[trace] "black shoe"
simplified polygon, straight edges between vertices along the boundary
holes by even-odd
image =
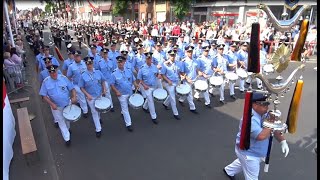
[[[142,108],[145,113],[149,113],[149,110],[144,108]]]
[[[102,132],[100,131],[98,132],[96,132],[96,137],[99,138],[101,137]]]
[[[231,98],[235,100],[237,99],[235,95],[230,95]]]
[[[179,115],[174,115],[174,117],[176,120],[180,120],[180,119]]]
[[[84,113],[83,116],[85,118],[89,117],[88,116],[88,113]]]
[[[195,108],[194,110],[191,110],[189,111],[195,114],[199,114],[197,110]]]
[[[100,124],[103,124],[103,121],[100,119],[99,118]]]
[[[225,168],[223,168],[223,171],[227,177],[229,177],[230,180],[235,180],[235,177],[233,176],[228,175],[226,171],[225,172]]]
[[[68,148],[71,144],[71,140],[67,141],[65,143]]]
[[[158,124],[158,123],[157,119],[152,119],[152,121],[154,124]]]
[[[55,122],[54,124],[55,128],[59,128],[59,126],[58,122]]]
[[[210,92],[211,97],[215,97],[215,95],[211,93]]]
[[[180,105],[184,107],[184,102],[180,101],[177,101],[181,104]]]
[[[250,83],[246,82],[244,82],[248,85],[250,85]]]
[[[111,108],[110,111],[113,112],[114,112],[114,108]]]
[[[205,105],[207,108],[211,109],[212,108],[211,104]]]
[[[220,99],[220,104],[226,104],[225,101],[221,100]]]
[[[166,110],[169,110],[169,107],[164,104],[162,104]]]
[[[129,126],[127,126],[127,130],[130,132],[133,132],[133,129],[131,125]]]

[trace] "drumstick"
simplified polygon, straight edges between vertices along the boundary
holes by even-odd
[[[140,80],[137,88],[136,89],[134,94],[136,94],[138,89],[139,89],[139,85],[141,84],[141,80]]]

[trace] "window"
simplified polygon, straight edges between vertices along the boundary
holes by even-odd
[[[145,2],[146,1],[142,0],[140,2],[140,4],[144,4]]]
[[[148,13],[147,15],[148,17],[146,18],[151,19],[152,15],[151,17],[151,13]]]
[[[166,0],[156,0],[156,4],[165,4]]]

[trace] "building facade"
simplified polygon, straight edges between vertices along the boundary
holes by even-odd
[[[245,23],[249,23],[258,19],[263,19],[267,20],[267,17],[265,13],[259,10],[256,6],[261,3],[268,5],[271,10],[278,19],[282,19],[281,15],[285,12],[288,13],[288,18],[292,18],[301,6],[306,4],[311,6],[311,9],[306,11],[303,15],[303,18],[311,18],[311,23],[316,24],[317,18],[317,3],[315,0],[309,1],[300,1],[297,6],[292,12],[288,9],[284,8],[284,1],[250,1],[240,0],[218,1],[207,2],[205,1],[198,0],[191,6],[191,19],[195,20],[195,22],[212,21],[217,21],[224,20],[225,23],[231,25],[238,22]]]
[[[161,22],[170,22],[172,19],[172,9],[170,6],[170,1],[164,0],[140,0],[139,3],[139,20],[142,21],[146,22],[151,21],[154,23]]]

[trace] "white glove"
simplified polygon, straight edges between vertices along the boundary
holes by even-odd
[[[286,140],[283,140],[280,142],[282,151],[285,155],[285,158],[287,156],[289,152],[289,148],[287,143]]]

